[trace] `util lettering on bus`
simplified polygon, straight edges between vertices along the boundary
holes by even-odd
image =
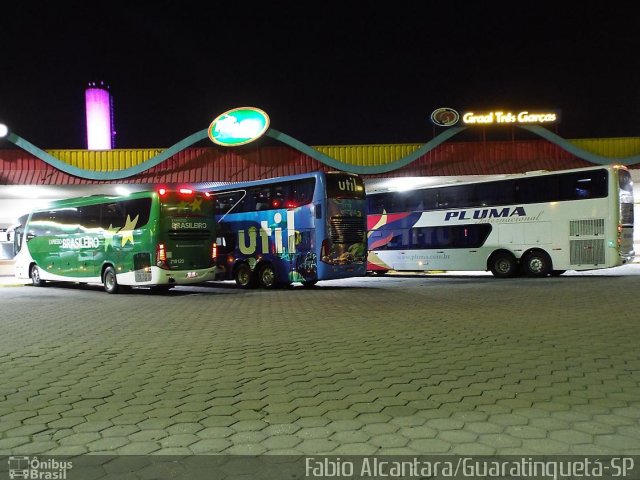
[[[338,188],[342,191],[356,192],[357,191],[357,187],[355,179],[351,178],[347,178],[347,179],[338,181]]]
[[[273,236],[273,241],[275,253],[295,253],[296,238],[294,212],[292,211],[286,211],[287,219],[284,230],[282,227],[271,228],[266,220],[261,221],[259,230],[255,227],[250,227],[246,230],[238,230],[238,243],[239,249],[242,254],[248,255],[256,253],[259,245],[260,248],[259,253],[269,253],[269,238]],[[282,215],[278,211],[274,216],[274,223],[278,224],[282,223]],[[287,239],[287,249],[284,248],[283,239],[285,235]],[[260,240],[258,243],[258,236]]]

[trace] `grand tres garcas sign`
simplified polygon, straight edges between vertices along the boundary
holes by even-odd
[[[531,111],[527,110],[513,111],[498,110],[488,111],[470,111],[459,113],[454,109],[442,107],[435,110],[431,115],[431,120],[436,126],[447,127],[455,125],[459,122],[466,126],[508,125],[547,124],[555,124],[560,122],[560,111]]]
[[[249,143],[259,138],[265,133],[269,126],[270,121],[268,116],[263,110],[252,107],[240,107],[228,111],[215,118],[208,128],[208,137],[215,143],[222,146],[237,146]]]
[[[560,118],[559,112],[531,112],[524,110],[520,112],[508,112],[498,111],[478,113],[472,112],[466,112],[462,114],[462,122],[466,125],[523,125],[537,123],[557,123]]]

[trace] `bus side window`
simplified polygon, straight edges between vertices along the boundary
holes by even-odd
[[[315,179],[311,178],[309,179],[305,179],[294,182],[291,187],[290,190],[289,200],[293,202],[297,206],[305,205],[313,201],[313,193],[315,186]]]
[[[126,200],[118,202],[118,207],[121,209],[124,220],[128,217],[131,221],[135,221],[136,228],[141,228],[147,224],[150,216],[151,202],[151,198],[140,198],[136,199]]]
[[[599,172],[580,172],[562,176],[561,181],[561,195],[563,200],[583,199],[592,198],[602,198],[607,196],[607,177],[606,173],[603,175]]]
[[[588,188],[583,188],[583,186],[579,185],[577,185],[575,189],[575,194],[576,198],[583,199],[589,198],[591,196],[590,189]]]
[[[49,235],[72,234],[77,233],[79,225],[79,215],[77,209],[73,208],[68,209],[52,210],[45,213],[42,226],[43,230],[39,234]]]
[[[101,227],[100,219],[101,211],[100,205],[86,205],[79,208],[80,222],[81,228],[85,230],[97,229]]]
[[[399,194],[393,195],[390,199],[391,201],[388,212],[396,213],[397,212],[404,212],[406,203],[406,195],[401,195],[406,192],[402,192]]]
[[[101,227],[104,229],[108,229],[116,227],[122,227],[124,224],[124,218],[123,213],[119,207],[119,205],[117,202],[101,205]]]
[[[251,189],[251,195],[256,211],[266,210],[271,208],[270,204],[271,196],[270,187],[256,187]]]
[[[228,193],[223,193],[217,194],[215,198],[216,212],[217,215],[224,215],[228,213],[235,205],[237,201],[235,192],[230,192]]]
[[[368,214],[382,214],[385,207],[384,202],[384,194],[378,194],[376,195],[368,195],[367,200]]]
[[[418,195],[420,199],[420,203],[423,209],[429,211],[437,208],[437,194],[436,190],[432,189],[425,189],[420,192],[418,190]]]
[[[47,212],[35,212],[32,217],[28,225],[27,235],[27,239],[37,236],[45,234],[45,220],[48,214]]]

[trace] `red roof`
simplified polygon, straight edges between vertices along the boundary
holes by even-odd
[[[111,183],[179,183],[243,181],[302,173],[317,170],[330,170],[327,166],[288,146],[270,146],[232,150],[213,147],[185,149],[164,162],[137,175],[122,180],[105,182],[81,178],[64,173],[23,150],[0,150],[0,183],[5,185],[20,184],[54,185]],[[405,167],[392,172],[370,177],[419,176],[446,176],[515,173],[538,170],[557,170],[593,166],[588,162],[580,159],[551,143],[544,140],[512,141],[492,142],[451,142],[442,144]]]

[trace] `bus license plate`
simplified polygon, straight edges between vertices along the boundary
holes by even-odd
[[[198,273],[196,272],[188,272],[186,275],[187,278],[194,278],[198,277]]]

